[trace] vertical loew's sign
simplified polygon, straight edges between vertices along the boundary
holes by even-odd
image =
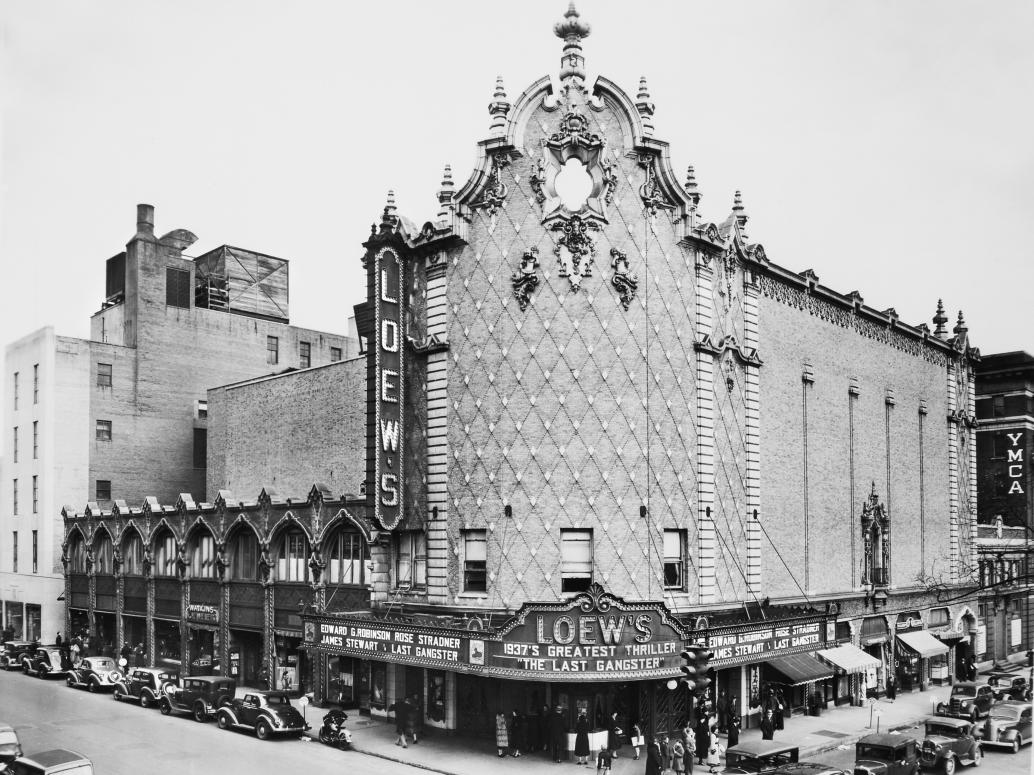
[[[396,527],[403,513],[403,432],[404,402],[403,361],[405,349],[404,315],[402,311],[403,289],[403,267],[398,253],[393,248],[383,248],[375,256],[376,297],[376,321],[375,340],[377,389],[376,394],[376,477],[375,518],[382,528],[390,530]]]

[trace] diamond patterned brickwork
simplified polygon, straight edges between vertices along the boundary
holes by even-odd
[[[687,528],[690,548],[696,546],[696,456],[693,255],[682,245],[668,209],[651,218],[639,193],[647,172],[634,155],[620,107],[606,100],[602,110],[579,107],[593,131],[606,139],[604,152],[616,178],[605,226],[591,235],[596,244],[595,263],[577,293],[559,272],[554,250],[558,234],[541,224],[541,211],[532,182],[543,139],[555,132],[566,108],[533,110],[516,153],[499,173],[508,193],[503,206],[473,208],[467,247],[452,257],[448,268],[449,358],[448,397],[450,541],[457,547],[463,526],[488,528],[489,607],[515,601],[556,599],[561,588],[560,528],[593,528],[597,578],[609,591],[631,598],[661,598],[662,529]],[[523,313],[512,293],[511,279],[525,250],[538,248],[540,281]],[[627,254],[631,273],[638,276],[638,290],[626,312],[611,281],[610,252],[613,247]],[[696,598],[696,567],[690,550],[687,593],[667,600],[676,607]],[[649,503],[648,518],[640,518],[640,506]],[[504,518],[505,504],[513,506],[512,519]]]

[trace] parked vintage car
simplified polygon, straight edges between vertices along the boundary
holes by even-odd
[[[12,726],[0,722],[0,772],[3,772],[6,765],[18,758],[23,753],[18,736]]]
[[[93,765],[89,759],[82,755],[72,751],[59,749],[21,756],[10,764],[5,775],[94,775]]]
[[[854,775],[917,775],[920,771],[919,742],[913,738],[897,734],[874,734],[864,737],[856,743],[856,761],[854,767]]]
[[[1031,687],[1025,676],[1004,672],[993,672],[988,675],[988,683],[992,688],[996,700],[1031,701],[1032,697]]]
[[[243,697],[231,700],[228,704],[217,711],[217,723],[221,729],[244,729],[253,730],[259,739],[266,740],[275,735],[300,735],[309,728],[300,712],[293,707],[287,694],[281,691],[261,691],[247,693]]]
[[[982,752],[979,744],[974,735],[975,723],[968,720],[949,717],[934,716],[926,719],[925,726],[925,735],[920,754],[922,768],[940,769],[947,775],[953,775],[959,764],[970,764],[979,766],[982,759]]]
[[[218,709],[230,703],[235,697],[236,685],[234,680],[220,676],[193,676],[182,678],[179,686],[168,686],[159,701],[159,708],[164,715],[175,713],[190,713],[197,722],[207,722]]]
[[[996,705],[985,722],[977,726],[976,735],[982,747],[1006,747],[1014,753],[1018,753],[1021,747],[1032,740],[1032,705],[1027,702],[1004,701]]]
[[[797,746],[771,740],[751,740],[742,742],[727,749],[725,773],[734,773],[738,775],[761,773],[768,775],[776,772],[779,767],[797,763],[799,759],[799,750]]]
[[[36,646],[35,642],[22,641],[8,641],[0,645],[0,669],[8,670],[21,669],[23,655],[32,653]]]
[[[799,762],[791,764],[783,765],[771,771],[771,775],[851,775],[850,773],[833,765],[824,764],[809,762]]]
[[[968,719],[974,721],[981,717],[987,716],[996,700],[991,686],[987,683],[967,682],[961,682],[954,685],[950,697],[946,702],[938,703],[936,710],[937,715]]]
[[[22,670],[25,675],[33,675],[42,678],[67,675],[69,667],[68,659],[58,646],[38,646],[32,654],[25,654],[22,658]]]
[[[122,680],[122,675],[112,658],[95,656],[81,659],[78,665],[73,666],[68,672],[66,682],[69,687],[78,688],[84,688],[91,692],[112,690],[118,681]]]
[[[148,708],[158,705],[168,686],[179,686],[180,678],[178,673],[159,668],[139,667],[130,669],[121,681],[117,682],[113,690],[113,698],[117,701],[129,700],[138,701],[142,708]]]

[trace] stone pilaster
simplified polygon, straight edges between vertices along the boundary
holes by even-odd
[[[714,506],[715,491],[714,432],[714,355],[699,348],[696,353],[697,437],[697,519],[698,525],[696,555],[699,603],[710,603],[715,601],[716,533],[711,511]],[[705,255],[698,254],[695,266],[696,282],[695,302],[696,330],[698,341],[708,341],[713,332],[713,258],[704,263]]]
[[[747,573],[748,592],[754,595],[761,594],[763,581],[762,576],[761,545],[762,535],[758,521],[761,509],[760,398],[760,381],[759,366],[747,362],[744,366],[745,382],[744,398],[745,410],[745,432],[744,437],[746,461],[746,503]],[[756,283],[750,281],[750,274],[745,274],[743,301],[744,344],[747,349],[759,350],[759,289]]]

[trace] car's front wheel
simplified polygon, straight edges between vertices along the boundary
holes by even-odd
[[[73,688],[75,684],[74,681],[74,677],[70,676],[66,679],[66,683],[69,688]]]
[[[41,666],[37,673],[37,677],[41,679],[46,679],[48,672],[48,668],[45,666]]]
[[[942,766],[944,775],[954,775],[956,768],[956,762],[953,756],[949,756],[943,760]]]
[[[162,701],[159,706],[161,714],[166,715],[166,716],[170,715],[172,710],[170,702],[166,701]]]
[[[973,752],[973,760],[972,764],[976,767],[980,766],[982,759],[982,751],[978,745]]]
[[[87,685],[87,690],[92,693],[96,693],[99,687],[95,680],[90,680]]]
[[[194,704],[193,713],[194,720],[200,723],[204,723],[208,721],[208,713],[203,703],[199,702]]]
[[[217,717],[217,724],[220,729],[224,730],[228,730],[230,726],[228,714],[224,713],[219,713]]]
[[[117,701],[117,702],[122,700],[124,696],[122,691],[120,687],[116,686],[114,689],[112,694],[113,700]]]
[[[272,730],[268,722],[264,719],[260,719],[256,727],[256,735],[261,740],[268,740],[272,734]]]

